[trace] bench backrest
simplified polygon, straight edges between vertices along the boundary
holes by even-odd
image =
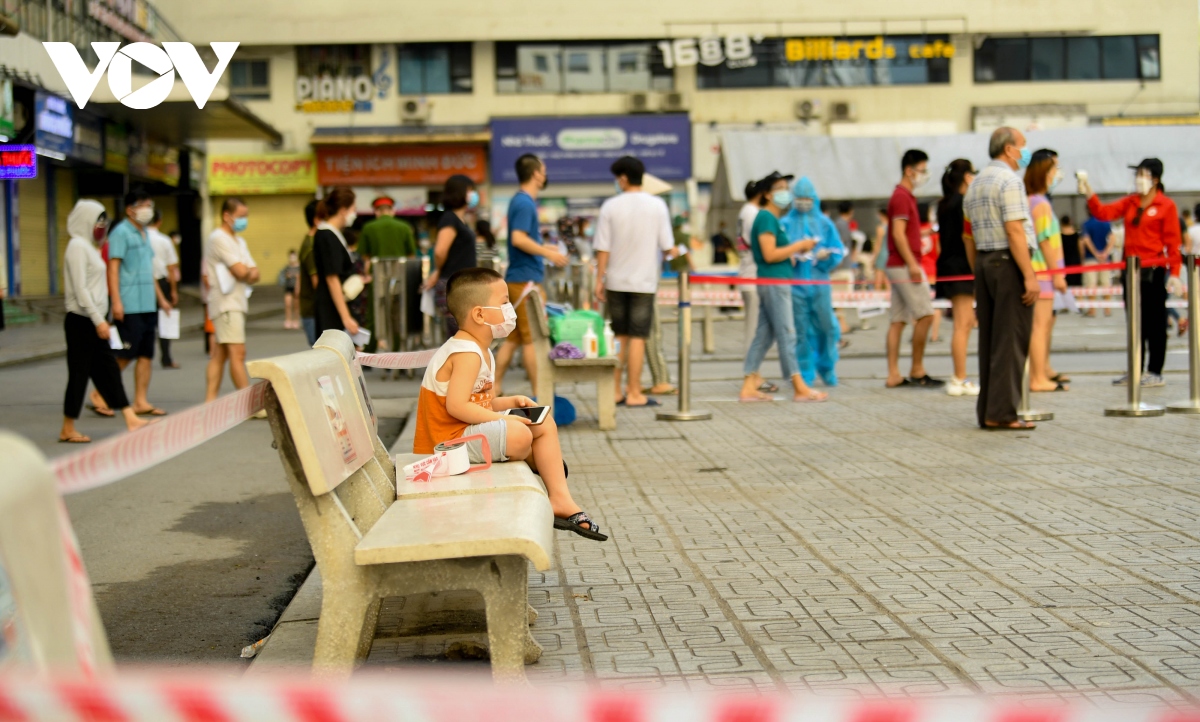
[[[539,292],[535,291],[528,294],[523,302],[526,306],[526,311],[530,321],[529,326],[536,359],[526,359],[525,363],[536,363],[538,388],[534,389],[535,397],[539,399],[539,403],[553,403],[554,386],[553,367],[550,357],[552,343],[548,318],[544,303]]]
[[[4,460],[0,481],[0,670],[27,668],[63,671],[111,668],[112,661],[104,631],[80,559],[75,556],[78,566],[77,586],[72,586],[65,543],[59,520],[60,506],[53,473],[42,454],[33,444],[13,434],[0,432],[0,459]],[[86,612],[88,634],[85,646],[77,644],[74,634],[73,593]]]

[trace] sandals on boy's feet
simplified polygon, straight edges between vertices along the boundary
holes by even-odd
[[[586,538],[597,541],[608,541],[608,536],[601,533],[599,525],[594,522],[586,512],[581,511],[566,518],[554,517],[554,529],[571,531]],[[589,527],[581,526],[585,522]]]

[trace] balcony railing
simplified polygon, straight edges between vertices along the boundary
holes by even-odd
[[[98,41],[117,41],[125,43],[138,41],[157,42],[183,40],[152,4],[143,0],[0,0],[0,13],[17,22],[21,31],[43,41],[71,42],[87,56],[91,54],[90,43]]]

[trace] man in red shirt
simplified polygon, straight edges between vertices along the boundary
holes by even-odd
[[[887,338],[888,377],[886,387],[916,386],[938,389],[946,382],[929,377],[923,363],[925,348],[934,313],[932,306],[930,285],[921,265],[921,218],[913,191],[929,181],[928,156],[922,150],[910,149],[901,158],[902,177],[895,189],[887,207],[887,233],[888,254],[885,271],[891,288],[891,322]],[[899,351],[904,328],[909,322],[914,325],[910,378],[902,377],[899,368]]]
[[[1164,165],[1158,158],[1147,158],[1134,167],[1136,192],[1109,204],[1101,204],[1084,175],[1079,178],[1079,191],[1088,198],[1088,209],[1092,216],[1102,221],[1123,220],[1125,231],[1124,257],[1137,256],[1143,265],[1140,278],[1142,343],[1147,373],[1140,378],[1142,387],[1165,386],[1162,374],[1167,348],[1167,319],[1166,302],[1169,294],[1182,292],[1179,276],[1181,263],[1180,249],[1181,233],[1177,205],[1166,195],[1161,180]],[[1114,385],[1125,385],[1127,377],[1115,379]]]

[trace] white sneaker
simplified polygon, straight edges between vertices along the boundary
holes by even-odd
[[[1165,386],[1165,379],[1159,374],[1148,373],[1143,375],[1140,381],[1140,385],[1142,388],[1163,387]]]
[[[952,378],[946,387],[948,395],[956,397],[967,396],[978,396],[980,392],[980,387],[973,382],[963,379]]]

